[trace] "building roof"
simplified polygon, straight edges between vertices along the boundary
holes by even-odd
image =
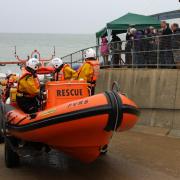
[[[175,10],[173,11],[165,12],[152,15],[150,16],[157,18],[159,20],[166,20],[171,19],[180,18],[180,10]]]

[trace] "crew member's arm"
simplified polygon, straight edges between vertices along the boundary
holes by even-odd
[[[77,72],[70,67],[68,67],[70,66],[66,67],[65,72],[66,70],[67,74],[71,76],[71,79],[77,79],[78,74],[77,73]]]
[[[32,95],[38,95],[39,91],[40,93],[40,88],[38,82],[36,82],[36,79],[32,76],[28,76],[26,79],[27,85],[27,89],[26,87],[27,93],[28,93]]]

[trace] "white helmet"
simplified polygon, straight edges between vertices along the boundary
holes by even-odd
[[[51,62],[54,67],[55,69],[56,67],[56,69],[60,67],[63,63],[62,59],[58,58],[54,58],[54,60],[53,58]]]
[[[96,52],[91,48],[89,49],[87,49],[84,54],[84,59],[91,58],[96,58]]]
[[[26,66],[32,68],[30,69],[37,70],[39,68],[40,64],[39,60],[35,58],[33,58],[29,59],[26,63]]]

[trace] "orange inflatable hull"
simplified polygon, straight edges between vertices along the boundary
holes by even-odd
[[[105,145],[109,144],[111,138],[114,131],[124,131],[129,129],[134,126],[138,119],[139,112],[137,106],[130,100],[126,97],[116,92],[106,92],[98,95],[88,97],[63,104],[53,107],[37,113],[35,118],[30,117],[30,115],[24,113],[20,110],[11,107],[7,112],[8,126],[9,133],[14,136],[23,140],[27,141],[38,142],[46,144],[49,146],[65,153],[84,162],[88,163],[94,161],[100,154],[100,149]]]

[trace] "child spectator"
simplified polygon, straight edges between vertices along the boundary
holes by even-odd
[[[108,65],[108,56],[109,52],[108,45],[108,41],[106,37],[102,37],[101,48],[100,47],[100,52],[102,56],[104,61],[104,65]]]

